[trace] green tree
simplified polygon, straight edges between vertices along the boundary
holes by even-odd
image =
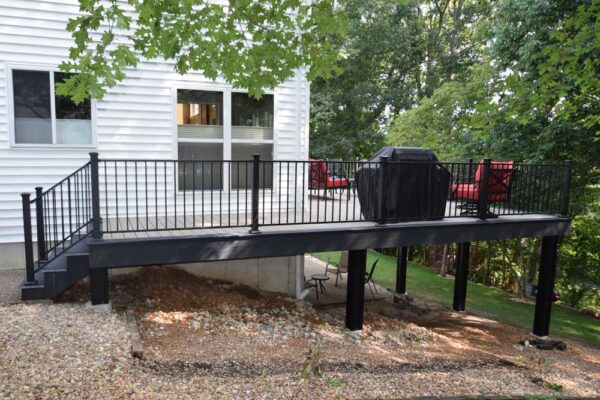
[[[331,156],[344,157],[357,156],[366,157],[382,146],[389,123],[397,115],[411,109],[419,100],[432,94],[442,83],[459,79],[469,72],[470,66],[477,64],[480,59],[481,36],[478,31],[478,22],[487,18],[491,9],[488,1],[462,0],[436,0],[430,1],[408,0],[348,0],[344,8],[349,21],[348,36],[337,44],[343,57],[341,64],[343,72],[333,78],[316,80],[312,85],[311,114],[311,153],[318,157]]]
[[[600,180],[598,131],[600,62],[600,45],[598,23],[600,0],[501,0],[495,5],[490,19],[481,19],[476,30],[481,37],[481,64],[469,67],[468,72],[452,80],[443,79],[444,83],[422,99],[414,108],[397,116],[390,128],[387,143],[431,147],[444,159],[489,156],[496,159],[509,159],[517,161],[558,162],[568,159],[574,160],[574,175],[571,199],[571,213],[575,216],[572,236],[565,238],[561,253],[561,270],[558,285],[571,305],[590,304],[598,307],[600,282],[597,241],[600,231],[596,202]],[[528,240],[511,246],[501,242],[489,243],[485,257],[474,257],[473,266],[477,278],[487,283],[503,285],[515,280],[521,284],[525,279],[535,277],[539,244]]]
[[[57,86],[58,94],[69,95],[78,103],[89,96],[100,99],[107,89],[114,86],[126,76],[126,68],[135,67],[141,59],[164,59],[174,62],[176,71],[181,74],[191,71],[200,71],[207,77],[213,80],[220,76],[237,87],[247,88],[251,96],[259,97],[266,88],[273,88],[294,74],[298,69],[307,68],[308,78],[328,77],[337,72],[338,51],[330,43],[330,39],[344,35],[346,23],[343,14],[338,13],[333,0],[318,0],[306,2],[302,0],[229,0],[227,7],[208,0],[128,0],[126,6],[120,0],[79,0],[81,15],[70,20],[66,29],[72,33],[75,43],[70,50],[70,60],[61,64],[62,71],[78,73]]]

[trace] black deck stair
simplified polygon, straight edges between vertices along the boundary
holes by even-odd
[[[30,285],[25,279],[21,285],[21,294],[22,300],[54,299],[60,294],[82,279],[89,275],[89,256],[87,239],[87,235],[48,263],[42,266],[35,274],[36,284]],[[39,268],[39,262],[36,261],[35,268]]]

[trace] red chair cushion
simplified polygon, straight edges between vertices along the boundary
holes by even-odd
[[[327,167],[325,162],[321,160],[310,159],[310,188],[325,188],[329,189],[338,188],[348,188],[348,182],[346,178],[336,177],[332,177],[327,174]]]
[[[488,181],[488,201],[493,202],[508,201],[508,190],[514,167],[514,161],[501,162],[497,161],[492,161],[490,165],[490,169]],[[479,186],[482,176],[484,160],[481,160],[475,174],[475,183],[467,184],[452,184],[452,191],[455,198],[459,200],[474,201],[478,201],[479,197]]]
[[[455,198],[459,200],[472,201],[479,201],[479,192],[478,188],[476,184],[453,184],[452,189]],[[506,191],[501,193],[488,193],[488,201],[495,202],[506,201],[508,197],[508,193]]]

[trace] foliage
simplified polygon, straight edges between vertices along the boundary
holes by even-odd
[[[491,77],[491,67],[483,65],[471,68],[472,79],[464,83],[454,81],[445,83],[434,91],[430,97],[423,98],[417,106],[399,115],[391,125],[387,139],[388,143],[401,146],[407,146],[426,147],[434,149],[439,158],[445,160],[460,160],[480,155],[482,151],[481,138],[482,129],[478,126],[482,116],[478,111],[478,105],[486,101],[490,89],[488,82]]]
[[[597,207],[592,205],[598,198],[600,146],[598,142],[598,119],[600,103],[600,41],[598,35],[600,0],[567,1],[563,0],[500,0],[490,11],[488,18],[482,18],[476,31],[487,39],[482,39],[480,64],[471,66],[462,76],[447,80],[410,110],[397,116],[391,125],[387,139],[388,144],[431,147],[442,159],[481,158],[485,155],[493,158],[530,162],[561,162],[566,159],[573,159],[574,170],[570,212],[575,216],[572,235],[564,240],[561,250],[561,269],[557,285],[569,304],[598,310],[600,283],[597,239],[600,234]],[[472,277],[475,281],[523,291],[526,280],[535,278],[540,243],[526,239],[522,241],[485,243],[471,263],[475,272]],[[433,253],[436,249],[428,248],[427,253]],[[429,262],[430,256],[422,259]]]
[[[421,99],[430,95],[445,82],[465,75],[471,66],[477,64],[481,56],[479,51],[480,41],[478,22],[489,14],[490,2],[477,0],[437,0],[431,1],[409,0],[348,0],[344,8],[349,21],[348,36],[336,45],[345,58],[341,61],[342,73],[332,78],[315,80],[311,88],[311,155],[321,157],[367,157],[384,144],[384,135],[391,120],[397,115],[410,109]]]
[[[336,389],[341,387],[343,383],[342,382],[340,378],[334,377],[329,382],[330,387],[335,388],[337,388]]]
[[[558,285],[562,292],[566,294],[566,299],[571,306],[586,305],[592,309],[600,310],[600,299],[599,295],[600,287],[600,215],[597,210],[584,215],[576,216],[573,221],[573,230],[571,235],[567,236],[561,246],[561,275]]]
[[[112,87],[125,78],[125,68],[134,67],[143,59],[164,59],[174,62],[177,73],[184,74],[190,71],[201,71],[206,77],[214,80],[221,76],[236,87],[247,88],[251,96],[260,97],[266,88],[272,88],[289,78],[299,69],[308,67],[308,78],[329,77],[338,71],[337,64],[338,53],[329,40],[344,34],[346,24],[343,15],[337,12],[334,0],[303,1],[299,0],[230,0],[227,6],[206,0],[127,0],[127,7],[120,0],[79,0],[81,15],[70,20],[67,27],[75,42],[69,53],[70,60],[61,64],[62,71],[78,73],[57,86],[57,93],[70,96],[79,103],[89,96],[100,99],[108,88]]]
[[[322,372],[321,370],[322,358],[322,342],[317,340],[317,343],[307,351],[306,355],[306,359],[302,366],[301,373],[300,375],[302,379],[308,379],[314,376],[321,376]]]

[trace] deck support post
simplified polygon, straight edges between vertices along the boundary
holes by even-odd
[[[554,283],[556,268],[558,245],[558,236],[550,236],[542,238],[542,243],[539,272],[534,319],[533,334],[540,337],[548,336],[549,330]]]
[[[90,285],[91,303],[92,305],[107,304],[109,300],[108,269],[104,268],[90,268]]]
[[[408,247],[404,246],[398,248],[397,266],[396,277],[396,284],[395,295],[406,295],[406,281],[407,271],[408,251]]]
[[[362,330],[364,314],[364,297],[365,283],[366,263],[367,255],[366,250],[350,250],[348,260],[348,276],[347,289],[346,312],[346,328],[352,331]]]
[[[466,242],[462,243],[458,243],[456,258],[456,267],[454,289],[453,309],[456,311],[465,311],[467,288],[469,265],[469,258],[470,242]]]

